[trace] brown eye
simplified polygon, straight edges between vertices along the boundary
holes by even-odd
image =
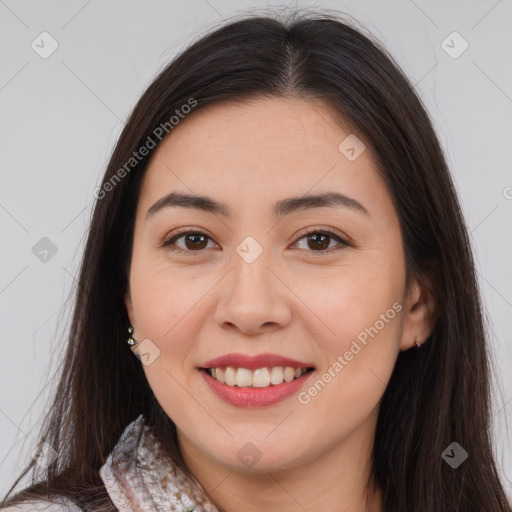
[[[306,239],[307,247],[313,251],[311,252],[323,252],[329,250],[330,243],[334,240],[338,241],[338,246],[342,246],[334,250],[337,250],[350,245],[337,235],[329,231],[320,231],[318,230],[309,232],[304,236],[299,239],[296,243],[297,245],[301,240]]]
[[[204,249],[208,243],[205,243],[206,237],[200,234],[187,234],[189,235],[184,235],[185,245],[188,249],[192,250],[197,249]]]
[[[178,251],[192,253],[199,253],[208,248],[208,242],[212,240],[206,233],[199,231],[186,231],[173,235],[162,243],[162,247],[165,247],[172,251]],[[294,245],[298,245],[300,241],[306,239],[306,248],[301,248],[310,252],[323,253],[332,250],[331,242],[337,241],[338,243],[333,246],[335,251],[351,245],[345,241],[339,236],[332,232],[316,230],[309,232],[298,240]]]
[[[162,246],[170,249],[171,250],[180,250],[186,252],[199,252],[207,248],[209,237],[205,233],[197,231],[189,231],[187,232],[182,232],[163,242]],[[177,242],[183,239],[182,245],[178,244]]]

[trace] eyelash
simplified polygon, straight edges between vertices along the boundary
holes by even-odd
[[[179,248],[172,248],[171,245],[175,243],[179,239],[187,235],[200,235],[212,240],[206,233],[199,230],[194,230],[184,229],[174,233],[165,239],[164,239],[160,246],[174,252],[179,252],[197,255],[202,255],[206,249],[203,249],[196,251],[187,250]],[[325,249],[316,251],[312,250],[305,250],[308,252],[317,253],[321,255],[331,252],[336,252],[352,245],[332,231],[317,229],[311,229],[302,234],[296,241],[295,243],[302,239],[314,234],[321,234],[329,236],[329,237],[338,241],[339,245],[333,249]]]

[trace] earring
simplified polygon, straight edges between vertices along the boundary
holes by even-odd
[[[128,328],[129,337],[127,341],[127,343],[131,346],[136,345],[137,343],[137,341],[132,337],[133,331],[134,333],[134,328],[130,325]]]
[[[420,349],[422,345],[417,339],[416,335],[415,337],[415,343],[417,347],[417,349]]]

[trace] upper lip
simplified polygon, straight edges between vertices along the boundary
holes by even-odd
[[[315,367],[311,363],[299,361],[275,354],[266,353],[253,356],[237,353],[231,353],[210,360],[204,363],[200,368],[215,368],[231,366],[232,367],[245,368],[253,370],[266,367],[278,367],[276,366],[299,368],[304,368]]]

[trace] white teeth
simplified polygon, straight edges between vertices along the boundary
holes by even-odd
[[[209,373],[217,380],[230,386],[247,387],[253,387],[264,388],[273,385],[278,385],[284,382],[290,382],[295,379],[300,377],[308,370],[305,368],[281,367],[263,368],[257,369],[253,371],[249,369],[245,368],[226,367],[225,369],[221,368],[211,368]]]
[[[286,367],[283,373],[284,380],[287,382],[289,382],[293,380],[294,378],[294,369],[291,367]]]
[[[227,367],[225,371],[225,384],[229,385],[230,386],[234,386],[236,383],[236,372],[235,368],[231,367]]]
[[[253,387],[268,387],[270,384],[270,374],[267,368],[261,368],[263,369],[258,369],[253,372],[252,379],[252,383]],[[241,369],[237,370],[240,371]]]
[[[244,387],[247,386],[252,385],[253,377],[251,370],[244,368],[239,368],[236,373],[236,385],[240,387]]]
[[[219,382],[224,383],[225,381],[224,372],[221,368],[217,368],[212,370],[215,372],[216,372],[216,378]]]
[[[282,383],[284,378],[283,377],[283,369],[280,367],[274,367],[271,372],[270,375],[270,382],[274,385]]]

